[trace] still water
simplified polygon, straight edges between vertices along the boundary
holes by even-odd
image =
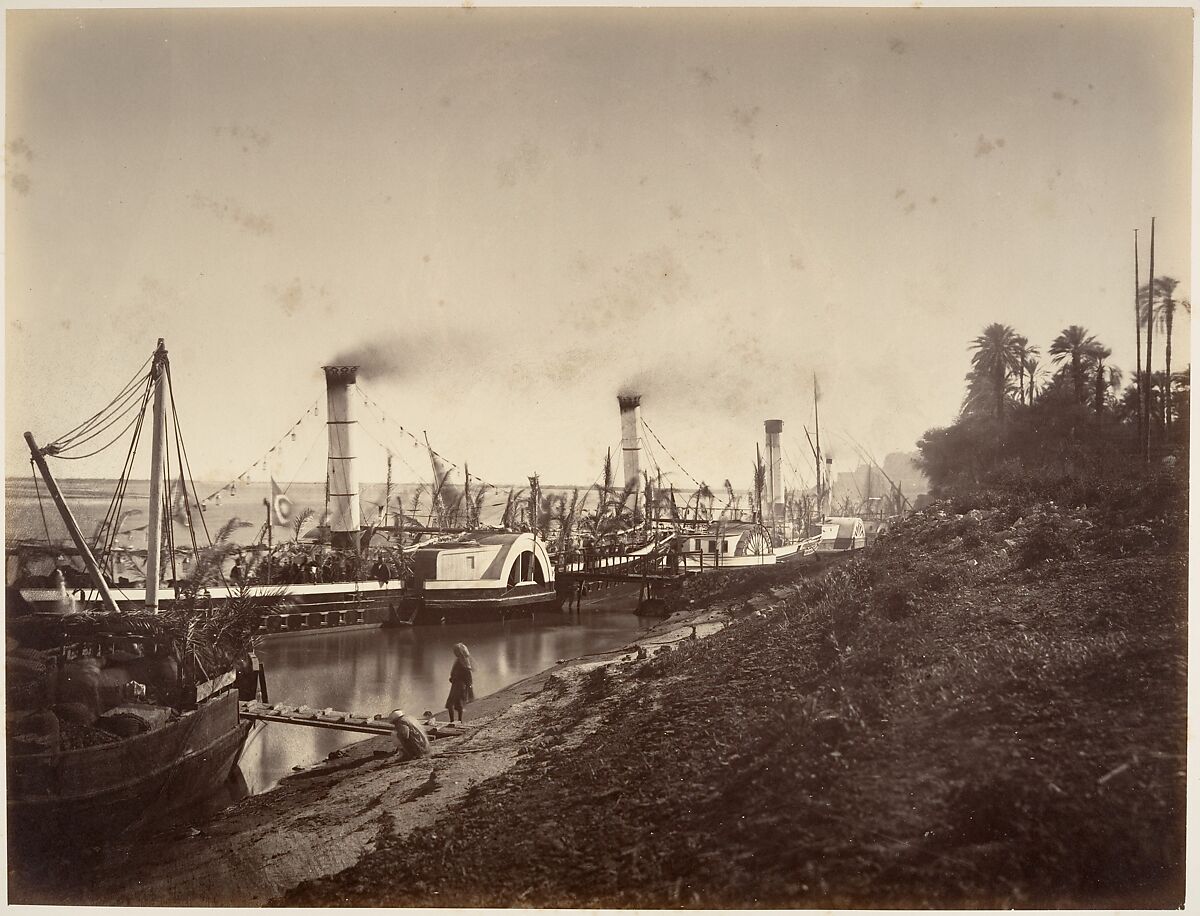
[[[535,620],[362,630],[279,637],[266,640],[260,648],[271,701],[368,714],[386,713],[398,707],[419,717],[426,710],[443,711],[455,643],[464,642],[473,656],[475,693],[479,698],[552,666],[559,660],[624,646],[652,622],[634,615],[635,596],[608,604],[607,610],[583,610],[576,614],[539,614]],[[267,791],[296,766],[308,766],[323,760],[331,751],[369,736],[359,734],[277,723],[256,726],[247,742],[239,766],[249,794]]]

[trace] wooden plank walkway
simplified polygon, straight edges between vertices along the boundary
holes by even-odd
[[[304,705],[296,706],[282,703],[266,704],[255,701],[240,701],[239,713],[242,718],[256,721],[273,722],[377,735],[390,735],[394,733],[394,726],[383,717],[387,714],[365,715],[335,710],[331,708],[317,709]]]

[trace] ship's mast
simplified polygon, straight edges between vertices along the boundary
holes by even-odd
[[[163,379],[167,358],[164,340],[160,337],[153,359],[151,372],[154,389],[149,503],[148,512],[145,605],[146,612],[156,613],[158,609],[158,592],[160,581],[160,557],[162,534],[162,492],[164,425],[164,388]]]
[[[823,488],[821,464],[822,460],[820,443],[819,420],[819,392],[815,371],[813,377],[815,442],[816,462],[818,521],[820,521],[823,514]]]
[[[381,527],[388,527],[389,506],[392,490],[392,453],[388,450],[387,457],[387,469],[385,489],[385,493],[379,521]]]

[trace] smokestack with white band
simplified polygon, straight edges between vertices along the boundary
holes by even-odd
[[[357,549],[361,524],[359,500],[359,490],[355,465],[355,446],[357,425],[350,397],[350,387],[356,383],[357,366],[324,366],[327,388],[328,420],[328,458],[327,479],[329,491],[331,544],[334,548]]]
[[[767,471],[766,491],[768,507],[767,520],[769,524],[773,524],[785,515],[784,508],[785,496],[782,475],[782,459],[781,436],[784,421],[777,419],[764,420],[766,435]]]
[[[623,464],[626,489],[632,486],[634,498],[634,509],[638,504],[638,497],[641,491],[640,458],[641,447],[640,426],[640,395],[618,395],[618,401],[620,406]]]

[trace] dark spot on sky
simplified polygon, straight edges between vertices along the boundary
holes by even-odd
[[[759,106],[755,106],[747,111],[740,108],[734,108],[730,116],[734,121],[737,129],[742,132],[753,138],[755,121],[761,110]]]
[[[269,216],[256,214],[245,210],[235,202],[228,200],[221,202],[195,191],[189,198],[195,208],[206,210],[221,220],[228,219],[255,235],[266,235],[273,232],[273,222]]]
[[[452,103],[451,97],[447,95],[444,95],[440,97],[439,101],[442,107],[450,107]]]
[[[250,126],[235,124],[228,127],[217,126],[212,129],[218,137],[226,133],[237,142],[243,152],[249,152],[252,147],[263,148],[269,144],[271,140],[270,134]]]
[[[693,67],[692,72],[696,78],[698,85],[707,86],[715,82],[716,78],[709,69],[702,67]]]
[[[15,171],[11,173],[10,182],[13,189],[23,195],[27,195],[31,188],[31,181],[27,174]]]
[[[793,270],[801,271],[805,270],[805,264],[802,258],[798,255],[792,254],[789,260],[790,265]]]
[[[889,50],[893,53],[900,55],[903,55],[906,51],[908,47],[907,43],[900,39],[894,37],[889,40]]]
[[[304,304],[303,288],[299,278],[294,278],[284,290],[275,290],[276,298],[283,312],[290,317],[294,315],[302,309]]]
[[[1002,148],[1005,144],[1004,138],[997,138],[993,140],[989,140],[982,135],[978,137],[975,153],[976,158],[990,154],[997,148]]]
[[[675,204],[668,205],[668,212],[670,220],[679,220],[682,216],[682,211],[680,207]]]
[[[514,187],[520,178],[534,178],[542,171],[542,155],[538,146],[529,140],[524,140],[518,147],[514,154],[498,163],[497,170],[497,181],[500,187]]]
[[[28,162],[32,162],[34,157],[32,149],[23,138],[19,137],[8,143],[8,150],[11,155],[23,158]]]
[[[895,193],[893,198],[898,199],[906,193],[906,189],[900,187]]]
[[[909,202],[904,209],[904,213],[911,214],[917,208],[917,204],[914,202]]]
[[[929,203],[932,205],[936,205],[939,201],[938,196],[931,196],[929,199]]]
[[[1056,100],[1061,100],[1064,98],[1064,94],[1059,90],[1055,90],[1052,94],[1052,98]]]
[[[429,263],[431,259],[430,260],[430,255],[427,253],[422,256],[422,261],[425,263]]]

